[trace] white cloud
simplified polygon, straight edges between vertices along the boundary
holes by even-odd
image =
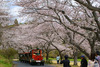
[[[12,17],[12,21],[13,20],[17,19],[19,23],[24,23],[26,18],[27,17],[22,17],[18,16],[20,15],[20,11],[24,8],[17,6],[11,6],[9,12]]]
[[[19,15],[19,11],[22,10],[22,7],[17,6],[13,6],[12,8],[11,6],[9,13],[10,11],[10,15],[15,16],[15,17]]]

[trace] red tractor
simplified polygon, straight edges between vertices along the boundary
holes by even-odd
[[[29,62],[31,64],[35,64],[44,65],[44,62],[42,54],[44,52],[40,49],[34,49],[29,52],[25,53],[26,52],[22,53],[19,53],[19,61],[24,62]]]

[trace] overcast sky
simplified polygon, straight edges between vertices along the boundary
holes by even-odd
[[[18,19],[19,23],[21,23],[19,22],[23,23],[27,20],[24,20],[28,18],[26,16],[24,17],[18,17],[19,13],[19,9],[20,10],[23,8],[19,6],[17,6],[14,4],[14,0],[5,0],[7,1],[11,1],[7,4],[10,9],[10,15],[14,16],[13,17],[12,19],[15,20],[13,19]],[[94,2],[93,5],[94,6],[100,6],[100,4],[98,2]],[[74,1],[73,3],[75,5],[76,5]]]

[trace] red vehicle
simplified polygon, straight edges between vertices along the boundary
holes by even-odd
[[[29,52],[25,53],[19,53],[19,60],[22,62],[29,62],[31,64],[37,64],[44,65],[44,62],[42,54],[43,53],[41,49],[34,49]]]

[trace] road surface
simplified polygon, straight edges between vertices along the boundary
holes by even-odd
[[[17,61],[12,62],[18,66],[16,67],[55,67],[53,66],[49,66],[51,65],[44,64],[44,66],[36,65],[30,65],[29,63],[25,63]]]

